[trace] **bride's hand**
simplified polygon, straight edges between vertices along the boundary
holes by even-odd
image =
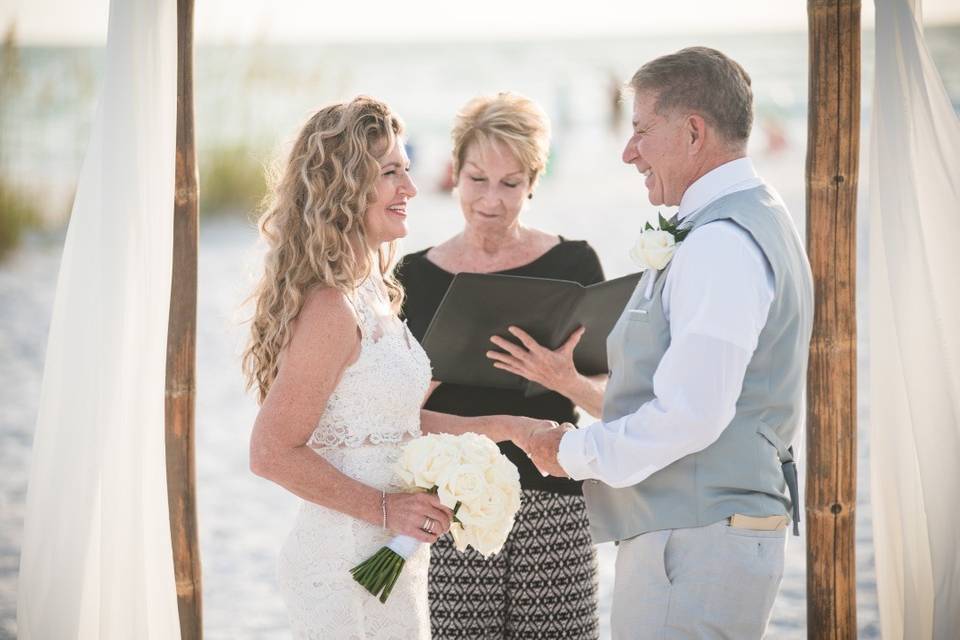
[[[557,428],[559,426],[557,422],[546,420],[517,416],[505,417],[504,432],[504,439],[511,441],[527,453],[530,446],[532,436],[540,430]]]
[[[450,509],[443,505],[435,494],[423,492],[414,493],[390,493],[386,495],[387,527],[393,533],[408,536],[425,543],[432,544],[450,529],[453,513]]]

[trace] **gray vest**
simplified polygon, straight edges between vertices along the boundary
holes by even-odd
[[[594,542],[622,540],[655,530],[706,526],[737,513],[758,516],[789,514],[791,501],[787,494],[782,463],[793,463],[789,447],[800,427],[813,316],[813,287],[809,263],[795,227],[783,205],[765,185],[721,197],[693,216],[691,234],[707,223],[725,219],[735,223],[751,234],[772,267],[775,291],[769,314],[746,372],[734,418],[714,444],[670,464],[634,486],[616,489],[594,480],[583,484]],[[603,419],[606,423],[634,412],[653,397],[653,375],[670,343],[669,325],[662,306],[662,292],[670,264],[662,272],[644,276],[607,340],[608,360],[611,374],[604,397]],[[645,300],[646,278],[656,277],[652,299]]]

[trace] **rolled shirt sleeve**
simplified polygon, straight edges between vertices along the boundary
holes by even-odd
[[[600,421],[563,435],[558,454],[558,462],[573,479],[596,479],[616,488],[634,485],[680,458],[703,449],[717,440],[734,416],[743,381],[774,296],[774,278],[768,262],[750,234],[731,221],[718,221],[701,226],[677,250],[662,293],[664,309],[669,321],[671,341],[653,376],[654,398],[630,414],[608,422]]]

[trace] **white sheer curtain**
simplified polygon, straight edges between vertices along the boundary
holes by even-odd
[[[871,341],[871,469],[875,551],[882,636],[887,640],[956,638],[960,625],[960,124],[924,42],[919,0],[876,0],[876,75],[871,138],[870,193],[871,237],[870,251]]]
[[[180,638],[168,519],[164,455],[164,405],[165,349],[170,289],[176,116],[176,0],[112,0],[102,89],[88,153],[83,165],[62,258],[48,344],[27,500],[18,591],[18,632],[20,639],[167,639]]]

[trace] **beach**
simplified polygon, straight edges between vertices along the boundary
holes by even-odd
[[[806,33],[780,34],[664,37],[659,39],[498,44],[469,43],[454,50],[441,44],[386,47],[403,74],[383,68],[383,51],[361,46],[208,48],[198,54],[198,138],[201,150],[241,143],[262,165],[276,157],[310,108],[336,97],[365,93],[384,98],[406,118],[415,178],[422,193],[409,204],[409,235],[402,243],[404,253],[431,246],[455,234],[463,223],[454,197],[438,189],[449,150],[448,129],[455,110],[472,95],[513,88],[540,101],[553,119],[554,147],[549,171],[524,215],[524,223],[568,238],[588,240],[598,252],[608,279],[635,271],[627,254],[644,222],[659,212],[647,203],[641,177],[618,159],[627,134],[624,106],[617,122],[609,99],[611,78],[625,79],[641,61],[695,42],[719,47],[743,63],[754,79],[758,114],[750,149],[758,171],[781,195],[804,235],[804,167],[806,112]],[[262,249],[248,211],[203,218],[200,233],[197,359],[197,472],[205,634],[210,639],[253,640],[289,637],[275,578],[276,556],[298,507],[295,497],[249,472],[247,447],[257,405],[244,388],[239,362],[246,336],[249,308],[243,305],[258,275]],[[53,229],[33,233],[0,267],[0,544],[0,640],[16,637],[16,586],[31,442],[39,397],[45,348],[64,233],[56,228],[83,155],[96,97],[69,83],[86,74],[97,77],[98,50],[25,50],[28,88],[8,110],[18,129],[3,138],[7,172],[20,183],[43,190]],[[865,297],[858,295],[860,374],[857,531],[857,601],[859,638],[879,637],[869,501],[869,413],[864,382],[869,365]],[[768,638],[806,638],[806,576],[805,537],[789,537],[785,573],[768,632]],[[609,612],[615,547],[599,545],[601,637],[609,638]],[[869,204],[860,196],[858,291],[867,290]],[[947,61],[960,61],[960,28],[936,38],[937,55]],[[46,110],[29,108],[53,78],[68,78]],[[956,105],[960,103],[960,64],[943,64],[944,77]],[[861,184],[867,172],[869,100],[865,100]],[[869,95],[869,38],[865,36],[865,94]],[[804,451],[800,442],[799,465],[803,473]],[[82,63],[94,70],[73,73]]]

